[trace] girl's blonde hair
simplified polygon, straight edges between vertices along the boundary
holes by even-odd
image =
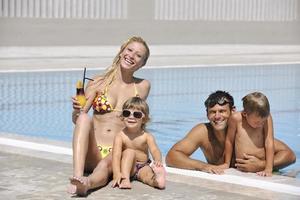
[[[115,77],[115,75],[118,69],[118,67],[120,60],[120,56],[121,54],[128,45],[133,42],[137,42],[143,44],[146,50],[144,57],[144,61],[142,66],[144,66],[146,63],[150,55],[150,51],[148,46],[147,44],[141,37],[133,36],[123,43],[118,53],[115,57],[112,64],[105,72],[103,76],[104,81],[105,79],[106,85],[110,85],[113,81]]]
[[[130,109],[134,109],[142,112],[144,115],[142,127],[143,131],[144,129],[145,131],[146,123],[150,121],[149,112],[149,107],[146,101],[142,99],[139,97],[130,97],[123,105],[122,110]]]

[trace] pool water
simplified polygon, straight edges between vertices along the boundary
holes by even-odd
[[[210,93],[220,89],[230,92],[235,99],[235,104],[238,110],[242,109],[241,98],[248,93],[255,91],[261,91],[269,98],[274,123],[275,137],[283,141],[291,147],[299,159],[300,153],[300,100],[300,64],[274,64],[268,65],[220,66],[193,66],[149,68],[145,67],[135,75],[151,81],[151,91],[148,99],[151,121],[147,129],[154,134],[164,156],[174,143],[181,139],[194,126],[200,122],[207,122],[204,101]],[[75,93],[76,81],[82,78],[83,70],[78,71],[32,72],[0,73],[1,96],[0,107],[1,113],[0,132],[42,137],[58,140],[71,141],[72,137],[73,125],[71,121],[71,115],[72,109],[71,98]],[[88,70],[88,77],[102,72],[100,70]],[[300,161],[285,169],[300,169]],[[192,156],[199,159],[205,159],[201,152],[198,151]]]

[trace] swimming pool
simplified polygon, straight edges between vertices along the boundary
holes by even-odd
[[[148,128],[155,136],[164,156],[172,145],[181,138],[197,123],[207,121],[205,108],[203,103],[210,93],[218,89],[228,91],[233,95],[238,110],[242,109],[241,98],[246,94],[253,91],[260,91],[266,94],[269,99],[274,122],[275,137],[287,143],[295,152],[298,159],[300,155],[300,101],[300,64],[270,64],[266,65],[202,66],[160,67],[145,68],[137,72],[137,76],[145,78],[151,81],[152,87],[148,100],[150,106],[151,120]],[[70,100],[75,91],[76,81],[82,78],[82,70],[78,71],[59,71],[0,73],[1,96],[0,107],[1,112],[0,133],[13,133],[31,136],[35,136],[58,140],[71,141],[73,126],[71,119],[72,106]],[[300,169],[300,161],[286,169]],[[193,156],[197,158],[204,159],[200,151]],[[100,71],[88,70],[88,77]]]

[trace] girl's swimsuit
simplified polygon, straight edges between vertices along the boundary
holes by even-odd
[[[109,102],[107,96],[108,88],[106,85],[104,92],[102,92],[98,95],[96,97],[93,102],[93,104],[92,106],[95,111],[101,114],[110,113],[108,112],[117,111],[119,110],[114,109],[112,105]],[[97,145],[98,148],[102,159],[103,159],[110,154],[109,153],[112,151],[112,146]],[[134,84],[135,96],[137,97],[139,96],[135,83]]]
[[[135,167],[136,169],[136,170],[132,177],[131,178],[131,179],[136,180],[138,180],[138,174],[140,170],[141,169],[146,166],[149,166],[151,164],[151,160],[149,159],[144,163],[136,163]]]

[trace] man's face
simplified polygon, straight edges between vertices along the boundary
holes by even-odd
[[[216,104],[216,105],[210,108],[208,108],[207,113],[207,118],[209,119],[210,123],[214,129],[214,130],[218,131],[222,131],[226,129],[227,127],[228,120],[231,114],[231,110],[230,109],[229,104],[222,105]]]

